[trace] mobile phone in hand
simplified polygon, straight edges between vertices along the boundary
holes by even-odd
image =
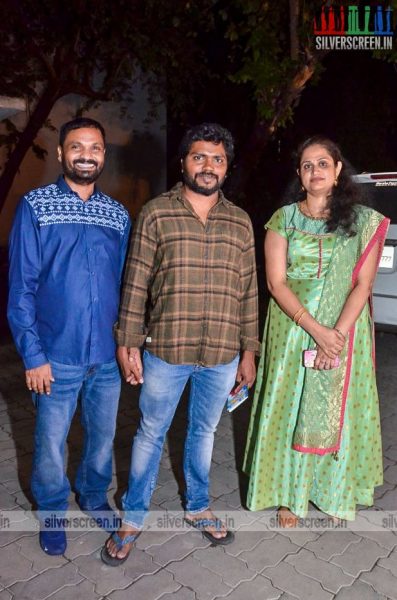
[[[239,392],[235,393],[231,392],[228,397],[226,406],[228,411],[231,412],[236,409],[239,405],[247,399],[249,395],[249,389],[247,385],[244,385]]]

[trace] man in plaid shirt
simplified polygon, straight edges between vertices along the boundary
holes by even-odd
[[[257,286],[253,231],[248,214],[224,197],[221,188],[233,158],[233,141],[231,133],[217,124],[205,123],[187,131],[181,143],[180,152],[183,182],[145,205],[137,220],[127,261],[119,320],[115,333],[118,346],[118,358],[125,381],[133,385],[141,383],[140,408],[142,415],[133,446],[128,488],[123,497],[124,518],[121,530],[110,537],[102,551],[102,560],[113,567],[123,563],[142,528],[156,482],[164,439],[186,384],[190,383],[187,436],[184,451],[185,497],[186,521],[198,529],[214,544],[229,544],[235,536],[209,509],[209,476],[215,431],[228,395],[237,380],[236,392],[244,385],[252,386],[256,373],[254,356],[259,350],[257,323]]]

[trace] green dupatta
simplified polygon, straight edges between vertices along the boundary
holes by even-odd
[[[330,370],[306,369],[304,386],[293,441],[293,448],[301,452],[319,454],[333,453],[339,450],[344,418],[345,406],[349,386],[355,329],[354,325],[348,333],[348,341],[340,356],[340,367]],[[355,283],[359,272],[373,246],[378,243],[378,262],[379,262],[389,223],[389,219],[371,209],[359,206],[356,227],[357,234],[353,237],[337,235],[329,269],[326,276],[317,312],[315,318],[322,324],[330,327],[334,326]]]

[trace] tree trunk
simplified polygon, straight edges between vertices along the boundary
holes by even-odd
[[[45,89],[38,102],[24,130],[21,134],[17,143],[10,155],[7,161],[4,169],[0,177],[0,213],[5,203],[8,194],[21,164],[28,150],[31,146],[37,134],[50,113],[55,101],[61,96],[59,87],[50,87]]]

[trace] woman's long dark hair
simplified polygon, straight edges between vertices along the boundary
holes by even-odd
[[[326,224],[328,232],[333,232],[339,229],[349,236],[354,236],[356,232],[354,227],[357,215],[355,208],[356,204],[366,204],[367,202],[361,186],[352,179],[352,175],[355,173],[353,169],[343,156],[338,145],[328,138],[319,135],[315,135],[305,140],[298,148],[295,157],[296,168],[300,171],[300,163],[303,152],[310,146],[317,145],[324,147],[333,159],[336,166],[338,161],[342,162],[342,168],[338,178],[338,184],[333,187],[329,200],[329,204],[330,214]],[[294,179],[288,187],[284,196],[284,204],[290,204],[295,202],[304,200],[306,197],[306,190],[302,190],[299,177]]]

